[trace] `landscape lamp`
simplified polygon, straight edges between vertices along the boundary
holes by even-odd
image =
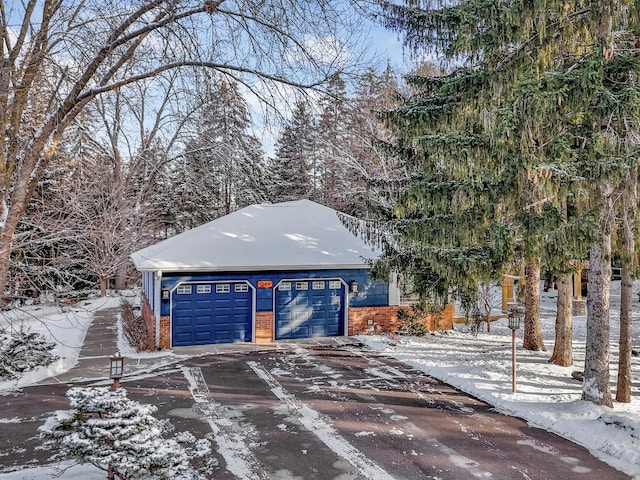
[[[512,392],[516,393],[516,331],[520,326],[520,322],[521,318],[524,313],[524,308],[516,304],[512,304],[514,305],[509,305],[508,318],[508,325],[512,332]]]
[[[117,353],[110,358],[110,373],[109,377],[114,380],[113,387],[113,391],[117,390],[120,386],[120,380],[123,376],[124,358],[119,352],[115,352]]]

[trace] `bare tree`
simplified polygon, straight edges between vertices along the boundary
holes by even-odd
[[[16,229],[43,173],[54,157],[65,131],[79,115],[99,96],[138,82],[151,82],[166,72],[194,68],[213,69],[244,84],[261,98],[268,100],[276,84],[299,88],[319,86],[353,61],[348,44],[338,35],[343,32],[351,43],[359,37],[351,31],[355,24],[350,22],[349,5],[337,0],[298,1],[278,0],[267,2],[256,0],[225,1],[163,0],[102,1],[28,0],[7,4],[0,0],[0,120],[4,133],[0,138],[0,294],[5,290]]]

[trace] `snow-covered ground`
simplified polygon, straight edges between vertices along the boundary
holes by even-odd
[[[547,362],[553,348],[555,311],[555,291],[542,293],[541,306],[543,335],[548,352],[532,352],[521,349],[522,330],[518,331],[517,368],[517,393],[511,393],[511,333],[504,318],[491,324],[491,333],[481,333],[476,337],[457,331],[442,332],[422,337],[407,337],[363,336],[359,338],[373,349],[384,352],[491,404],[505,413],[526,419],[533,425],[555,432],[584,446],[604,461],[640,480],[640,357],[633,357],[633,377],[632,402],[628,404],[615,403],[614,408],[599,407],[581,400],[581,384],[570,376],[573,371],[583,369],[586,316],[574,317],[574,367],[557,367]],[[118,305],[118,297],[84,302],[64,310],[52,307],[29,307],[19,316],[0,315],[0,322],[28,322],[60,345],[54,353],[62,358],[53,367],[28,374],[18,385],[33,383],[52,374],[58,374],[74,365],[93,311]],[[611,384],[615,392],[618,330],[619,281],[612,284],[611,334]],[[104,478],[104,473],[90,466],[73,466],[57,478],[91,480]],[[33,468],[0,475],[0,480],[41,479],[57,472],[50,468]],[[640,305],[636,304],[633,327],[634,349],[640,349]],[[127,351],[126,341],[120,337],[118,346]],[[16,387],[6,383],[0,385],[0,390]],[[149,364],[150,371],[156,367],[154,358]],[[0,424],[12,420],[0,418]],[[158,366],[166,360],[157,358]],[[640,282],[634,290],[640,290]],[[127,356],[135,354],[129,350]]]
[[[574,365],[570,367],[560,367],[547,363],[553,349],[556,291],[542,293],[541,304],[542,332],[548,352],[530,352],[522,349],[522,329],[517,332],[517,393],[512,393],[512,341],[506,318],[493,322],[490,333],[479,333],[477,337],[457,331],[442,332],[424,337],[399,337],[392,339],[376,336],[363,336],[359,338],[370,347],[394,357],[422,371],[493,405],[502,412],[525,419],[532,424],[556,433],[589,449],[592,454],[618,469],[640,480],[640,357],[632,357],[632,402],[627,404],[614,402],[613,409],[598,406],[581,400],[581,384],[570,376],[574,370],[583,370],[586,332],[586,316],[573,317],[573,343]],[[614,397],[617,376],[620,282],[613,282],[611,292],[611,384]],[[640,349],[640,305],[635,303],[633,318],[634,349]],[[636,284],[635,293],[640,289],[640,284]]]
[[[19,330],[21,326],[27,327],[32,331],[42,333],[47,340],[57,345],[52,354],[60,358],[49,367],[40,367],[28,372],[20,380],[8,381],[0,381],[0,392],[34,384],[42,380],[69,371],[77,362],[79,353],[94,312],[101,309],[120,306],[121,298],[116,296],[110,296],[81,301],[71,306],[62,307],[44,300],[41,305],[31,305],[0,312],[0,327],[9,330]]]

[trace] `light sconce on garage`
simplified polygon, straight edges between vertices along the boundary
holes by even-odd
[[[352,293],[357,293],[358,291],[358,283],[353,279],[352,279],[349,284],[349,291]]]
[[[169,287],[166,285],[165,284],[162,288],[162,297],[161,295],[162,300],[169,300],[170,296]]]

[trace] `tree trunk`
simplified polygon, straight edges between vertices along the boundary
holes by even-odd
[[[610,389],[610,375],[609,368],[610,346],[609,302],[611,271],[611,221],[613,214],[612,190],[609,185],[604,185],[602,189],[602,210],[599,216],[599,229],[596,239],[590,249],[587,300],[587,328],[584,376],[582,391],[582,399],[599,405],[612,406],[612,399]]]
[[[540,295],[540,259],[535,259],[528,262],[525,266],[525,310],[524,331],[523,348],[536,351],[546,351],[542,338],[540,320],[540,311],[539,307]]]
[[[101,277],[100,280],[100,293],[101,297],[105,297],[107,293],[107,288],[109,279],[105,277]]]
[[[7,285],[9,278],[9,273],[14,236],[21,214],[20,210],[16,208],[11,208],[8,213],[7,217],[4,224],[0,224],[0,306],[3,302],[3,297],[6,292]]]
[[[633,278],[630,271],[627,267],[623,266],[622,271],[621,291],[620,324],[619,351],[616,397],[616,402],[627,403],[631,402],[631,368],[632,346],[632,312]]]
[[[572,275],[562,275],[556,279],[557,291],[558,291],[556,320],[555,325],[555,341],[553,353],[548,362],[561,366],[570,366],[573,364],[572,353]]]
[[[637,167],[632,167],[629,172],[625,186],[624,205],[622,215],[622,235],[623,243],[622,254],[623,262],[621,276],[620,332],[619,343],[618,374],[617,378],[616,401],[623,403],[630,403],[631,397],[632,317],[633,273],[635,263],[635,225],[637,217],[637,173]]]

